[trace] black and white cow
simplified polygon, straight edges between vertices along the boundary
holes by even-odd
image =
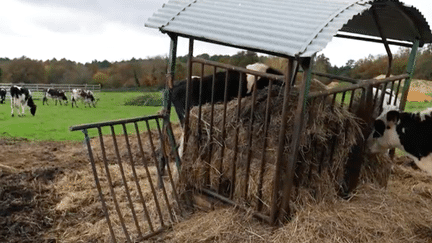
[[[54,89],[52,88],[48,88],[44,93],[43,101],[43,105],[46,103],[48,106],[48,98],[54,99],[55,101],[55,105],[57,105],[57,100],[62,106],[62,101],[66,102],[65,103],[66,106],[68,102],[68,100],[63,90]]]
[[[397,110],[386,110],[374,121],[374,129],[368,140],[368,147],[371,153],[383,153],[393,148],[397,148],[406,152],[408,156],[412,158],[418,167],[432,175],[432,110],[429,109],[421,113],[415,113],[401,112]]]
[[[251,75],[229,70],[222,72],[215,73],[214,96],[214,101],[215,103],[224,101],[225,79],[228,71],[228,77],[227,100],[230,101],[238,96],[239,88],[241,88],[241,96],[244,97],[251,94],[254,86],[256,84],[258,89],[262,89],[269,84],[269,79],[261,77],[259,77],[258,81],[255,81],[255,75]],[[200,90],[200,82],[202,86],[201,104],[211,103],[212,93],[212,85],[213,75],[203,76],[202,81],[200,77],[193,77],[191,80],[191,84],[190,107],[196,106],[200,104],[199,94]],[[180,121],[183,125],[186,111],[185,109],[186,103],[186,80],[181,80],[173,88],[171,94],[171,98]],[[283,75],[281,72],[266,65],[261,63],[257,63],[246,66],[246,68],[252,70],[270,74]],[[239,87],[240,74],[242,77],[242,82]],[[275,84],[282,85],[282,82],[275,82]]]
[[[32,98],[31,92],[28,89],[17,86],[13,86],[10,88],[11,102],[11,113],[13,117],[14,115],[14,108],[18,108],[18,115],[21,116],[20,109],[20,107],[22,111],[22,115],[24,115],[24,110],[27,105],[30,109],[30,111],[33,116],[35,115],[37,106],[35,104]]]
[[[4,104],[5,102],[7,92],[6,89],[2,88],[0,88],[0,104]]]
[[[75,102],[75,106],[78,107],[77,102],[77,100],[81,100],[84,102],[84,106],[86,106],[87,103],[90,108],[92,104],[95,109],[96,101],[92,91],[88,90],[77,89],[73,89],[72,91],[71,100],[72,107],[73,109],[74,105]]]

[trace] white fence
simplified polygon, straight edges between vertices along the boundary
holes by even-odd
[[[34,99],[42,99],[44,94],[43,94],[46,89],[50,88],[54,88],[58,89],[63,90],[67,93],[72,91],[74,89],[79,89],[90,90],[94,92],[100,92],[101,90],[101,86],[99,85],[76,84],[40,84],[18,83],[0,83],[0,88],[3,88],[7,90],[7,98],[10,98],[10,94],[9,91],[11,86],[14,85],[26,88],[30,90]]]

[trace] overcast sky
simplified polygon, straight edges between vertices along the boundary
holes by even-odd
[[[45,60],[55,58],[59,60],[63,58],[81,63],[90,62],[95,59],[100,61],[107,60],[111,62],[116,61],[128,60],[132,58],[144,58],[159,55],[167,55],[169,48],[169,38],[155,29],[143,27],[146,20],[168,0],[0,0],[0,57],[17,58],[24,56],[38,60]],[[324,50],[324,54],[329,57],[332,64],[340,66],[345,64],[350,58],[355,60],[371,55],[384,54],[385,50],[383,44],[371,44],[363,42],[334,38]],[[238,49],[217,46],[203,43],[199,43],[194,50],[195,55],[202,53],[215,54],[233,54],[239,51]],[[432,0],[403,0],[406,4],[413,5],[422,12],[429,24],[432,23]],[[187,54],[187,40],[180,38],[178,48],[178,56]],[[397,47],[393,47],[393,52],[397,52]]]

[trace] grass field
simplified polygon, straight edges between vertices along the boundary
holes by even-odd
[[[42,100],[36,100],[37,110],[36,114],[33,118],[27,108],[25,117],[18,117],[15,109],[15,117],[11,117],[10,99],[6,103],[0,105],[0,137],[23,137],[32,140],[51,140],[55,141],[74,140],[83,140],[84,137],[81,131],[70,132],[69,127],[75,125],[107,121],[127,118],[138,117],[156,114],[162,107],[152,106],[124,106],[125,102],[143,94],[139,92],[103,92],[101,93],[96,93],[95,97],[100,99],[95,108],[85,108],[83,104],[78,102],[79,108],[72,108],[70,103],[66,106],[55,106],[53,101],[49,99],[50,105],[42,105]],[[88,131],[91,137],[96,135],[96,130],[94,129]],[[108,133],[108,129],[103,132]]]

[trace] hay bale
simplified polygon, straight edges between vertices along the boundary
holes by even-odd
[[[266,211],[271,200],[279,135],[282,117],[283,95],[279,87],[273,87],[271,91],[265,89],[258,91],[254,114],[251,118],[253,101],[251,97],[246,97],[241,100],[241,107],[239,119],[237,120],[238,100],[233,100],[227,104],[225,129],[225,137],[223,137],[223,119],[224,107],[222,103],[214,105],[213,131],[210,137],[211,105],[202,105],[202,117],[198,120],[199,107],[194,107],[190,112],[190,133],[188,137],[187,148],[184,153],[181,180],[184,188],[191,186],[196,188],[209,187],[216,191],[220,182],[228,184],[227,195],[234,187],[234,199],[253,206],[257,204],[258,196],[258,189],[261,161],[264,152],[266,163],[264,172],[263,195],[261,199]],[[298,205],[303,204],[304,192],[312,195],[313,200],[322,200],[328,197],[333,198],[336,194],[343,179],[344,168],[351,148],[361,136],[360,121],[356,116],[345,109],[336,106],[332,109],[330,100],[326,98],[315,99],[309,103],[306,114],[307,124],[300,142],[300,147],[294,183],[297,189],[293,199]],[[295,88],[289,96],[287,128],[285,138],[284,156],[288,156],[291,150],[290,146],[298,97],[298,92]],[[264,133],[266,102],[269,93],[271,97],[270,119],[267,137]],[[246,183],[245,179],[248,153],[251,152],[250,173],[248,184],[248,195],[244,199],[241,192],[245,190]],[[233,162],[236,157],[236,184],[231,186],[231,176],[233,168]],[[251,151],[247,150],[250,123],[253,118]],[[206,183],[205,176],[209,169],[210,184]],[[236,133],[238,129],[238,144],[235,148]],[[320,85],[316,85],[311,89],[320,89]],[[265,141],[268,147],[263,151]],[[332,157],[330,153],[330,149],[334,149]]]

